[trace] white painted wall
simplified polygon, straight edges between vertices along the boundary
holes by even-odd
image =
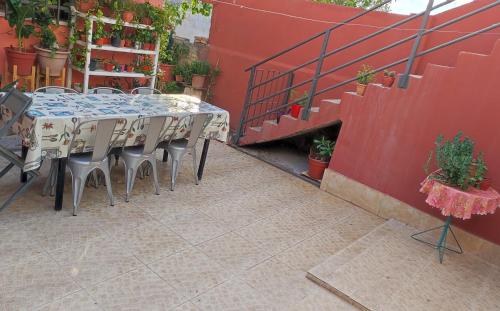
[[[195,15],[188,13],[185,19],[181,25],[177,26],[175,32],[175,36],[191,40],[189,41],[194,43],[194,38],[195,36],[208,38],[209,37],[211,22],[211,16]]]

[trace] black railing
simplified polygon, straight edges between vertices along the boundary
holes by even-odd
[[[290,106],[299,102],[305,102],[301,117],[304,121],[308,119],[315,97],[353,82],[358,78],[353,77],[318,91],[318,82],[321,78],[400,45],[414,40],[409,56],[372,70],[376,73],[406,63],[405,71],[400,77],[398,86],[405,89],[408,85],[409,79],[415,59],[480,34],[500,27],[499,23],[494,24],[425,50],[419,52],[420,43],[423,36],[500,5],[500,0],[491,3],[450,20],[434,27],[427,29],[428,19],[431,12],[456,0],[448,0],[435,5],[433,0],[429,0],[426,10],[418,14],[413,15],[380,29],[372,33],[333,50],[327,51],[330,42],[330,38],[333,31],[393,1],[387,0],[344,21],[320,33],[310,37],[290,47],[261,61],[246,69],[250,74],[245,100],[239,126],[234,136],[234,142],[238,143],[240,137],[244,135],[248,127],[259,126],[266,120],[275,119],[279,120],[280,115],[285,114]],[[329,57],[338,53],[349,49],[359,44],[420,17],[422,17],[421,25],[416,33],[340,65],[323,71],[324,60]],[[293,68],[280,73],[276,71],[270,78],[262,79],[262,75],[258,78],[260,67],[323,36],[323,41],[319,56]],[[316,63],[314,75],[310,78],[295,84],[293,77],[297,71]],[[290,93],[297,88],[308,84],[312,85],[306,96],[290,100]],[[289,83],[275,84],[280,80],[285,80]],[[276,85],[282,85],[283,87],[276,91]],[[264,110],[256,108],[266,106]],[[261,91],[266,88],[272,91]],[[269,88],[269,83],[274,86]]]

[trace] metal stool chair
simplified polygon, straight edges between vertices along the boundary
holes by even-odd
[[[108,194],[110,201],[110,205],[114,205],[114,201],[111,186],[109,160],[109,151],[114,145],[125,128],[127,121],[122,118],[115,118],[113,119],[103,119],[91,120],[80,123],[76,129],[68,150],[68,166],[72,176],[73,204],[73,214],[75,216],[80,203],[87,177],[90,173],[97,169],[101,170],[104,175]],[[93,152],[85,152],[85,150],[76,150],[80,154],[71,154],[74,148],[75,140],[83,131],[87,130],[86,126],[90,129],[95,128]],[[120,128],[119,124],[124,124]]]
[[[163,93],[159,90],[154,88],[144,87],[138,87],[133,89],[132,89],[130,93],[134,95],[148,95],[157,94],[161,94]]]
[[[98,87],[88,90],[88,93],[91,94],[126,94],[121,90],[116,88],[106,87]]]
[[[193,159],[193,169],[195,184],[199,183],[197,172],[196,144],[200,135],[211,121],[214,116],[210,113],[200,113],[198,114],[189,115],[180,119],[173,132],[170,136],[169,141],[165,141],[159,144],[159,148],[166,149],[171,157],[171,190],[174,191],[176,180],[183,156],[190,151],[191,151]],[[175,139],[181,129],[191,132],[188,139]]]

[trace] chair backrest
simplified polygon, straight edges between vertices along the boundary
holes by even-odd
[[[136,95],[136,94],[141,95],[148,95],[157,94],[161,94],[163,93],[159,90],[154,88],[144,87],[139,87],[131,90],[131,94]]]
[[[181,130],[184,125],[186,125],[188,130],[190,134],[189,133],[187,148],[191,148],[195,146],[197,142],[199,137],[211,121],[213,118],[213,114],[209,113],[196,113],[198,114],[193,114],[182,117],[177,124],[173,132],[170,137],[169,142],[176,138],[178,132]]]
[[[78,138],[82,133],[82,131],[90,130],[94,139],[92,155],[92,161],[97,162],[101,161],[108,155],[111,148],[113,147],[120,136],[125,134],[125,129],[127,122],[127,120],[123,118],[111,118],[107,119],[98,119],[88,120],[81,123],[75,129],[73,137],[69,146],[67,158],[69,158],[72,151],[76,148],[75,143],[79,144],[82,143]],[[80,151],[77,147],[77,152],[85,152],[86,150],[82,147]]]
[[[90,89],[88,92],[91,94],[126,94],[121,90],[116,88],[106,87],[95,87],[97,88]]]
[[[138,131],[139,127],[143,126],[147,126],[147,131],[145,135],[146,139],[144,142],[143,154],[149,154],[153,152],[156,148],[162,139],[167,130],[169,129],[173,122],[174,118],[170,116],[151,116],[149,117],[141,117],[134,121],[131,126],[128,133]]]
[[[10,129],[13,125],[32,104],[32,98],[28,97],[16,89],[12,87],[4,96],[0,98],[0,114],[3,120],[4,121],[0,130],[0,137],[7,135]],[[10,119],[7,119],[7,115],[10,115]]]
[[[48,86],[44,87],[41,87],[35,90],[34,93],[38,93],[57,94],[69,93],[72,94],[78,94],[79,92],[73,89],[59,86]]]

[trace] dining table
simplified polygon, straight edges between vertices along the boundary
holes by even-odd
[[[32,98],[32,105],[25,114],[13,127],[13,131],[22,138],[22,155],[25,159],[24,171],[40,169],[43,161],[48,159],[57,160],[57,177],[55,199],[55,210],[61,210],[63,205],[63,197],[68,150],[75,130],[81,122],[104,118],[121,118],[126,120],[129,125],[139,118],[147,116],[168,116],[173,118],[174,122],[170,125],[171,129],[165,129],[166,137],[175,131],[175,139],[189,137],[189,124],[176,124],[185,120],[184,116],[199,113],[209,113],[213,116],[200,136],[204,141],[197,173],[201,181],[211,140],[226,142],[228,137],[229,123],[229,113],[225,110],[191,96],[185,95],[161,94],[143,95],[121,94],[76,94],[64,93],[60,94],[40,93],[33,93]],[[116,141],[124,146],[140,145],[144,142],[146,130],[140,128],[133,131],[124,131]],[[89,131],[87,140],[84,133],[78,133],[78,152],[89,152],[93,149],[91,135]],[[71,153],[75,152],[74,146],[71,146]]]

